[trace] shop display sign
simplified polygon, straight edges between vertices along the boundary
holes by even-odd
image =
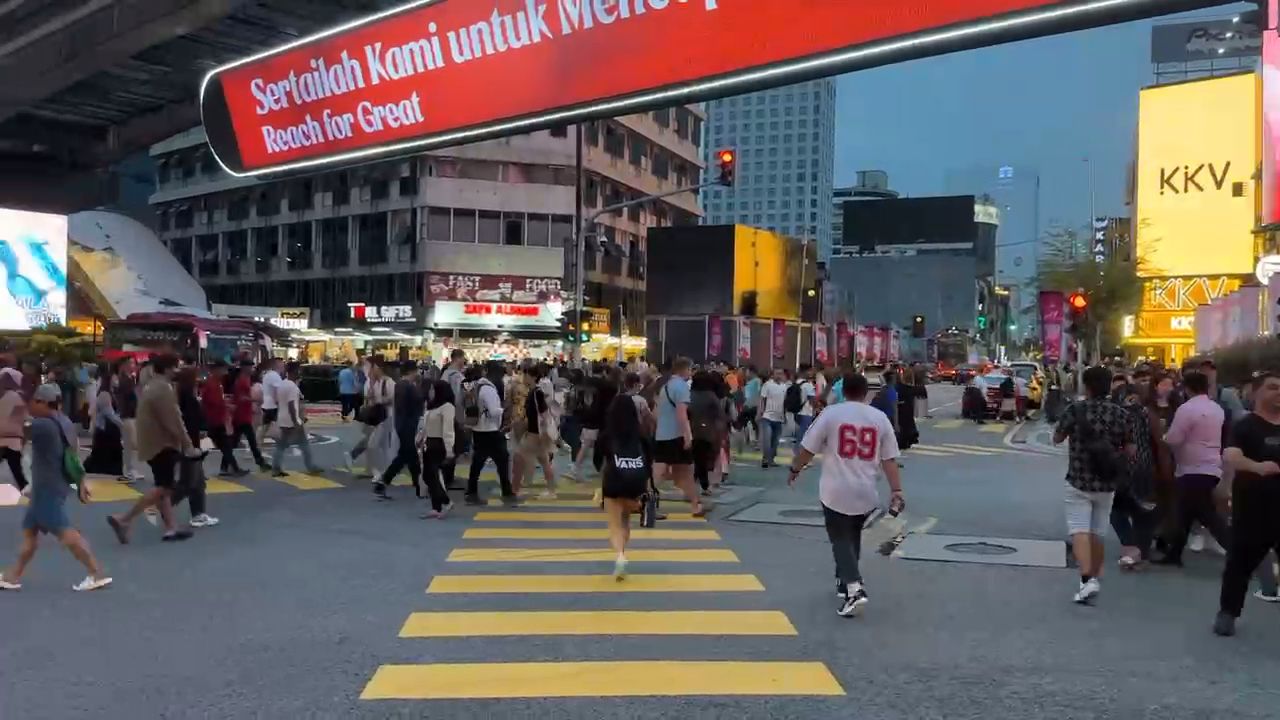
[[[350,319],[359,323],[374,324],[412,324],[419,321],[413,305],[371,305],[363,303],[348,303]]]
[[[552,311],[548,304],[531,304],[476,302],[438,301],[432,305],[431,325],[440,328],[460,327],[506,329],[557,329],[559,325],[558,313]]]
[[[557,277],[540,277],[467,273],[434,273],[428,273],[428,302],[445,300],[520,303],[535,303],[556,302],[561,299],[562,279]]]
[[[220,164],[237,176],[367,160],[539,129],[591,117],[612,117],[652,107],[667,107],[741,93],[766,84],[777,85],[959,49],[1173,11],[1191,0],[706,0],[494,0],[484,3],[456,0],[418,0],[214,69],[200,86],[200,106],[207,137]]]

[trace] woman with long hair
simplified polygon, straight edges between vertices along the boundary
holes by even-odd
[[[446,489],[453,482],[455,437],[455,399],[449,381],[437,380],[431,384],[429,396],[422,422],[418,443],[422,451],[424,473],[423,478],[433,510],[423,515],[423,519],[444,519],[453,507]]]
[[[99,368],[99,376],[105,380],[98,386],[98,392],[93,399],[91,416],[92,440],[91,451],[84,463],[84,469],[88,473],[116,476],[119,482],[128,483],[132,481],[124,473],[123,434],[124,421],[116,411],[105,364]]]
[[[627,567],[626,549],[630,538],[630,515],[640,510],[640,501],[650,489],[651,477],[651,458],[645,447],[645,429],[642,423],[640,410],[631,394],[623,394],[616,397],[608,409],[605,420],[607,443],[602,483],[603,502],[608,524],[610,545],[617,554],[614,570],[614,578],[620,582],[625,578]]]
[[[178,486],[173,494],[172,505],[176,508],[183,499],[188,499],[191,517],[190,526],[194,528],[212,527],[220,522],[218,518],[208,515],[206,511],[206,479],[202,455],[197,458],[182,458],[180,462]],[[202,433],[205,428],[204,412],[198,396],[197,379],[197,369],[193,366],[184,366],[178,372],[175,379],[179,408],[184,426],[193,447],[201,448]]]

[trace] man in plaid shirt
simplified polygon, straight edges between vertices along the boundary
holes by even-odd
[[[1117,483],[1122,480],[1126,465],[1120,461],[1123,453],[1133,454],[1136,450],[1133,422],[1126,410],[1108,399],[1112,375],[1106,367],[1091,367],[1082,374],[1087,399],[1068,408],[1059,422],[1054,437],[1055,445],[1070,439],[1065,494],[1066,519],[1074,554],[1081,571],[1080,586],[1073,599],[1079,604],[1090,604],[1100,591],[1099,577],[1104,561],[1103,539]]]

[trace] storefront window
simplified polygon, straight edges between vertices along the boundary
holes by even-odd
[[[494,211],[479,211],[478,232],[478,242],[482,244],[502,244],[502,230],[501,213]]]

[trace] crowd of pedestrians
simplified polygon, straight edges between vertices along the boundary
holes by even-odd
[[[1280,549],[1280,490],[1280,373],[1258,371],[1240,393],[1219,383],[1217,369],[1212,359],[1201,359],[1171,370],[1145,365],[1129,371],[1098,366],[1083,371],[1084,399],[1065,408],[1055,431],[1055,442],[1069,442],[1065,513],[1074,557],[1080,568],[1080,581],[1073,600],[1086,605],[1095,601],[1101,590],[1103,539],[1110,524],[1124,548],[1117,564],[1124,571],[1138,571],[1149,564],[1182,567],[1185,550],[1217,549],[1226,555],[1214,632],[1226,636],[1234,634],[1251,578],[1256,576],[1259,587],[1254,596],[1266,602],[1280,602],[1272,558]]]

